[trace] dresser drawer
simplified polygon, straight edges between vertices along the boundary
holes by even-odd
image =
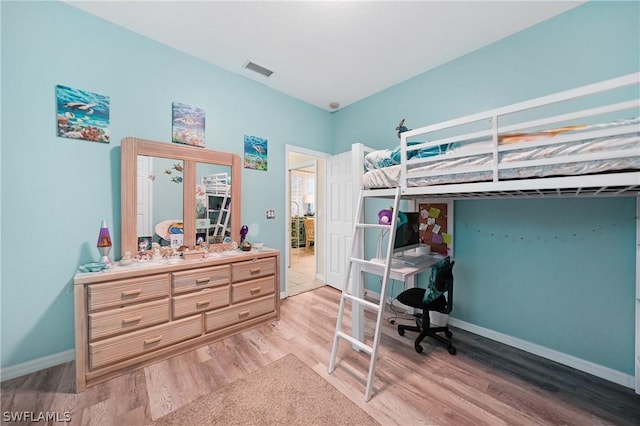
[[[200,316],[195,316],[137,331],[89,344],[90,369],[95,369],[126,359],[130,358],[198,336],[202,334],[202,324]]]
[[[232,285],[232,297],[233,303],[237,303],[243,301],[260,297],[271,294],[275,291],[275,278],[273,275],[268,277],[258,279],[239,283]]]
[[[193,293],[173,297],[173,317],[176,318],[187,316],[199,312],[229,305],[230,301],[230,292],[228,284],[227,286],[210,289],[206,289]]]
[[[93,311],[105,308],[117,306],[121,306],[155,298],[164,297],[169,296],[169,274],[154,275],[99,284],[94,284],[88,285],[88,307],[89,311]]]
[[[276,262],[274,258],[270,258],[266,259],[255,259],[251,261],[239,262],[232,265],[233,271],[233,281],[235,282],[275,274],[276,270]]]
[[[174,293],[181,293],[194,290],[200,288],[209,288],[229,284],[231,279],[231,274],[229,265],[225,265],[223,266],[197,269],[189,271],[175,272],[173,274],[173,289]]]
[[[275,311],[275,297],[271,296],[234,306],[210,312],[205,313],[205,332],[210,332],[216,330],[256,317]]]
[[[165,298],[164,300],[152,301],[125,307],[89,314],[89,338],[91,341],[111,336],[117,334],[131,331],[168,321],[170,317],[169,303],[169,299]]]

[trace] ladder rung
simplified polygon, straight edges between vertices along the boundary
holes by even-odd
[[[338,335],[338,336],[350,342],[357,347],[365,352],[370,355],[373,353],[373,349],[369,346],[357,339],[339,330]]]
[[[353,256],[350,260],[355,263],[366,265],[370,265],[375,266],[381,268],[385,268],[387,263],[383,263],[371,260],[362,259],[354,257]]]
[[[353,302],[362,304],[376,311],[380,310],[380,305],[352,295],[347,293],[343,293],[343,297],[353,301]]]
[[[363,223],[355,223],[356,227],[363,228],[369,228],[386,229],[390,229],[390,225],[388,224],[383,224]]]
[[[395,198],[397,192],[397,188],[389,188],[385,189],[365,190],[362,190],[362,196],[366,198],[370,197],[377,198]]]

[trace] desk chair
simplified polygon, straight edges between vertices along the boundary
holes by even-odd
[[[452,270],[455,262],[451,261],[450,263],[447,262],[435,272],[435,277],[429,281],[429,286],[438,294],[433,301],[425,302],[425,295],[427,290],[420,288],[409,288],[398,295],[397,300],[404,304],[417,309],[422,309],[422,314],[416,317],[416,326],[398,325],[398,333],[403,336],[406,330],[420,332],[414,343],[415,350],[419,353],[423,353],[423,348],[420,344],[424,338],[428,336],[433,338],[446,345],[448,351],[451,355],[455,355],[457,351],[453,346],[451,340],[452,334],[447,326],[441,327],[431,327],[429,313],[432,311],[439,312],[443,314],[448,314],[452,311],[453,291],[453,277]],[[447,338],[437,335],[443,331]]]
[[[310,218],[304,219],[305,239],[305,251],[312,249],[311,244],[313,242],[315,246],[315,236],[314,219]]]

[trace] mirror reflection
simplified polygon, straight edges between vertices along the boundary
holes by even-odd
[[[216,244],[230,241],[231,235],[231,167],[205,163],[196,163],[196,246],[203,243]]]
[[[121,230],[122,254],[140,252],[140,237],[150,244],[156,243],[171,248],[194,248],[197,241],[196,236],[200,234],[202,242],[222,240],[222,244],[213,244],[214,251],[224,250],[232,246],[231,237],[240,234],[241,215],[241,172],[242,168],[240,156],[235,154],[128,137],[121,141],[121,194],[122,200],[121,211],[122,225]],[[182,236],[182,244],[172,244]],[[221,198],[216,203],[214,196]]]
[[[180,247],[183,243],[183,193],[184,189],[183,180],[184,164],[182,160],[137,155],[138,166],[137,187],[137,223],[138,248],[142,250],[150,248],[153,241],[163,246]]]

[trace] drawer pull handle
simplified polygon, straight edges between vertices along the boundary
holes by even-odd
[[[261,288],[259,287],[254,287],[256,288],[251,288],[250,291],[251,294],[256,294],[260,292],[261,290]]]
[[[210,300],[204,300],[200,301],[197,301],[196,303],[196,307],[198,307],[205,306],[210,304]]]
[[[209,282],[211,280],[208,278],[199,278],[201,279],[196,279],[196,284],[204,284]]]
[[[250,273],[253,274],[255,274],[260,273],[261,269],[259,268],[252,268],[254,269],[250,269]]]
[[[139,295],[142,291],[141,289],[136,289],[134,290],[123,291],[121,296],[126,297],[135,296]]]
[[[162,338],[162,337],[160,334],[159,336],[149,339],[145,339],[144,342],[145,345],[147,345],[160,342]]]
[[[250,310],[243,310],[245,311],[240,311],[238,312],[238,316],[239,318],[242,317],[248,316],[250,314]]]
[[[123,318],[123,321],[122,319],[123,324],[127,324],[131,323],[138,322],[142,319],[142,315],[139,315],[135,317]]]

